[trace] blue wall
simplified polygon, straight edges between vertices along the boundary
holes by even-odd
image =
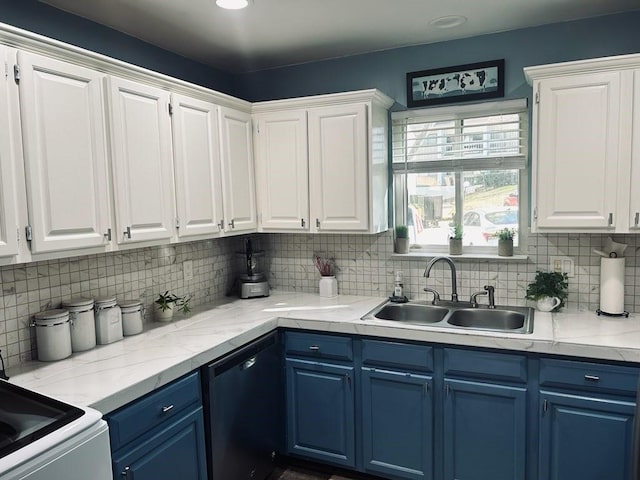
[[[640,52],[640,10],[633,12],[474,37],[460,40],[397,49],[246,74],[241,77],[242,91],[248,100],[257,101],[371,88],[377,88],[393,98],[401,105],[406,105],[405,73],[409,72],[503,58],[505,59],[505,97],[519,98],[531,96],[531,87],[526,84],[522,68],[527,66],[605,56]]]
[[[235,75],[213,68],[159,48],[137,39],[91,21],[59,10],[34,0],[0,0],[0,22],[7,24],[112,57],[126,62],[225,93],[237,96],[240,92],[236,89],[238,85]]]

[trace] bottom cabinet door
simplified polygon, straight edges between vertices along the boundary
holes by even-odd
[[[114,480],[157,480],[164,479],[197,480],[207,480],[204,437],[204,426],[202,408],[199,408],[173,422],[150,437],[129,449],[125,447],[113,456]]]
[[[431,479],[433,475],[433,416],[432,383],[431,377],[376,369],[362,368],[362,400],[364,463],[366,471],[386,476],[391,474],[394,478],[417,479]]]
[[[351,468],[355,466],[355,439],[353,373],[353,367],[328,364],[303,360],[287,359],[287,440],[288,452]]]
[[[631,480],[631,473],[633,419],[635,406],[634,402],[571,395],[556,393],[542,392],[540,397],[542,412],[540,419],[540,480]]]
[[[524,480],[526,467],[526,388],[457,380],[445,379],[444,424],[444,480]]]

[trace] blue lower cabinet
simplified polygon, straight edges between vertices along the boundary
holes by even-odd
[[[445,378],[444,407],[444,480],[524,480],[526,469],[526,388]]]
[[[287,453],[299,455],[337,465],[354,468],[355,464],[354,372],[354,368],[350,366],[335,365],[327,363],[286,358],[287,390]]]
[[[114,452],[113,457],[114,478],[120,480],[150,480],[169,479],[192,480],[207,480],[204,437],[204,427],[202,407],[198,408],[165,424],[141,438],[133,445]]]
[[[362,416],[364,469],[368,472],[380,475],[386,478],[417,479],[433,479],[433,415],[432,379],[428,376],[370,368],[362,368]]]
[[[635,405],[632,401],[628,401],[542,391],[540,395],[541,414],[540,425],[539,480],[631,480],[631,470],[633,418]]]

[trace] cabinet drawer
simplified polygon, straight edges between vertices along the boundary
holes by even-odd
[[[107,416],[111,441],[111,446],[113,451],[183,411],[187,407],[194,404],[201,404],[201,391],[199,374],[197,371],[121,408],[114,413]]]
[[[526,382],[527,378],[527,357],[520,355],[498,353],[479,351],[472,351],[444,348],[444,374],[447,376],[455,376],[481,378],[489,378],[495,380],[500,380],[516,382]]]
[[[433,348],[429,346],[399,343],[395,342],[375,340],[362,340],[362,356],[363,364],[368,365],[376,365],[401,369],[405,369],[425,371],[433,372]]]
[[[286,332],[286,351],[287,355],[305,356],[316,358],[323,358],[348,361],[353,360],[353,353],[352,342],[351,338],[329,335],[295,332]]]
[[[540,386],[570,387],[598,391],[608,391],[635,395],[638,385],[638,379],[639,369],[628,367],[567,360],[541,359],[540,364]]]

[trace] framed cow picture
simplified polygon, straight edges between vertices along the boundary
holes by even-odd
[[[504,59],[490,61],[407,73],[407,107],[412,108],[458,102],[483,100],[484,99],[499,98],[504,96]]]

